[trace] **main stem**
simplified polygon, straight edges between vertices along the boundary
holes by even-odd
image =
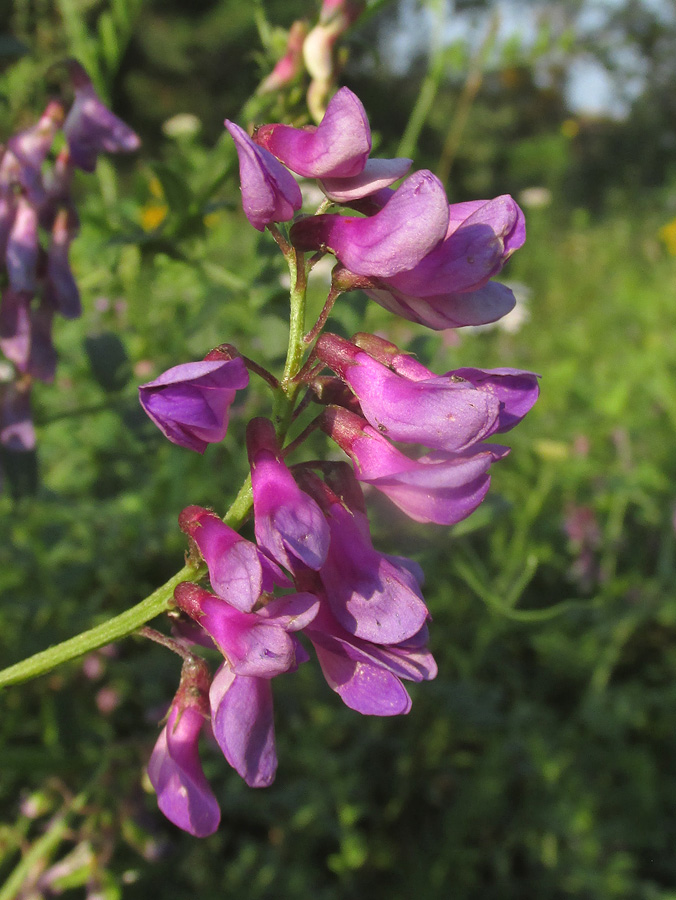
[[[101,624],[0,671],[0,689],[44,674],[57,666],[132,634],[148,622],[172,606],[175,586],[183,581],[196,581],[206,573],[205,564],[187,564],[180,571],[138,604]],[[292,419],[295,398],[300,386],[293,383],[293,377],[300,370],[303,360],[307,278],[304,257],[287,245],[283,249],[291,275],[289,344],[282,382],[274,395],[273,416],[280,444],[283,442]],[[252,504],[251,478],[248,476],[223,520],[235,530],[240,528],[249,514]]]

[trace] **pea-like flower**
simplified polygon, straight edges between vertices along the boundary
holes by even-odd
[[[190,658],[184,662],[179,688],[170,708],[167,721],[158,739],[148,765],[148,776],[157,794],[158,807],[173,824],[197,837],[204,837],[215,832],[220,822],[220,811],[215,797],[203,773],[199,757],[198,740],[209,714],[208,698],[209,678],[206,664],[200,660]]]
[[[408,566],[375,550],[370,537],[367,518],[346,507],[341,499],[323,482],[310,472],[303,471],[299,475],[303,487],[312,494],[325,512],[331,533],[331,542],[326,561],[319,571],[319,577],[332,613],[341,626],[350,634],[377,644],[394,644],[407,640],[418,632],[428,617],[428,612],[420,591],[419,583]]]
[[[276,564],[271,560],[253,543],[245,539],[220,519],[215,513],[198,506],[189,506],[183,510],[179,517],[179,526],[195,543],[207,565],[212,588],[218,595],[235,609],[245,613],[251,612],[263,593],[272,593],[276,585],[287,586],[289,582]]]
[[[296,656],[297,643],[290,633],[306,627],[312,620],[317,611],[317,598],[309,593],[299,593],[271,599],[254,612],[242,612],[200,586],[183,581],[175,589],[174,598],[178,607],[190,616],[206,631],[225,658],[234,674],[262,678],[271,678],[297,667]]]
[[[229,410],[237,391],[248,386],[249,377],[245,366],[240,357],[228,360],[218,359],[182,364],[171,368],[154,380],[139,387],[139,399],[144,410],[166,437],[175,444],[203,453],[209,443],[219,442],[224,438],[227,430]]]
[[[236,675],[226,661],[220,668],[213,679],[210,691],[210,701],[212,728],[215,738],[227,761],[250,787],[260,788],[269,786],[274,780],[277,768],[272,691],[270,679]]]
[[[500,409],[500,401],[491,393],[477,390],[471,383],[453,375],[437,376],[430,372],[428,379],[412,380],[392,370],[355,345],[336,336],[322,335],[317,344],[317,356],[343,378],[358,398],[362,413],[368,422],[382,434],[393,440],[421,444],[431,448],[459,451],[481,440],[494,431]]]
[[[369,124],[363,105],[353,92],[344,87],[339,90],[330,101],[322,120],[317,127],[297,128],[283,124],[267,124],[258,128],[253,136],[256,143],[268,150],[291,170],[300,176],[317,178],[332,177],[346,178],[357,175],[363,170],[371,150],[371,136]]]
[[[421,444],[434,449],[459,452],[495,433],[507,431],[519,422],[534,404],[539,394],[538,377],[533,373],[512,369],[485,370],[464,368],[437,375],[413,358],[402,353],[393,345],[373,335],[356,335],[354,343],[330,334],[323,334],[316,344],[317,356],[337,373],[350,388],[358,400],[361,413],[372,426],[391,440]]]
[[[291,242],[300,250],[329,250],[353,273],[374,278],[388,278],[416,266],[443,238],[447,231],[449,208],[444,189],[439,179],[427,170],[420,170],[405,180],[381,211],[372,216],[363,218],[330,214],[307,217],[295,223],[290,230]]]
[[[324,601],[319,612],[305,633],[312,643],[326,681],[347,706],[365,715],[389,716],[409,713],[412,701],[401,679],[414,681],[431,680],[437,675],[436,663],[426,646],[428,637],[427,625],[423,625],[419,631],[405,642],[388,645],[380,645],[356,637],[340,626]]]
[[[316,571],[325,561],[329,545],[329,527],[321,510],[315,501],[298,487],[291,473],[280,456],[273,425],[268,419],[254,418],[247,427],[247,445],[251,469],[256,541],[265,552],[291,572],[295,562],[299,561]]]
[[[302,197],[300,189],[293,176],[269,151],[255,143],[242,128],[226,119],[225,126],[235,142],[239,160],[240,178],[243,208],[246,216],[254,227],[260,231],[273,222],[289,221],[302,206]]]
[[[387,496],[412,519],[419,522],[430,522],[447,525],[455,524],[470,515],[483,500],[490,486],[489,468],[493,462],[506,456],[510,449],[499,445],[475,444],[460,452],[437,450],[413,460],[401,452],[361,417],[339,407],[329,407],[321,416],[322,427],[351,458],[357,479],[363,483],[371,484]]]
[[[107,108],[98,96],[86,71],[76,60],[69,60],[68,67],[75,93],[75,98],[63,125],[63,131],[67,139],[71,164],[89,173],[94,171],[99,152],[132,152],[139,148],[140,140],[133,130]]]

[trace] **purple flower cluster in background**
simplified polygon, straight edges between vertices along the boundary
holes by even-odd
[[[67,64],[75,98],[67,114],[63,104],[57,100],[50,101],[38,122],[33,126],[12,136],[0,150],[0,350],[8,362],[8,376],[0,385],[0,443],[12,450],[31,450],[36,442],[30,416],[30,395],[33,378],[48,382],[54,378],[57,358],[52,341],[52,322],[56,313],[71,319],[81,315],[80,294],[69,263],[69,246],[79,230],[79,221],[71,193],[72,173],[76,168],[93,172],[99,152],[127,152],[137,149],[140,141],[133,131],[105,107],[97,95],[87,74],[80,64],[71,59]],[[58,131],[63,133],[65,144],[54,156],[52,149]]]
[[[163,812],[178,826],[200,837],[217,829],[219,816],[215,798],[203,775],[198,754],[199,735],[210,730],[228,762],[251,787],[269,786],[277,769],[271,684],[273,677],[295,671],[314,652],[326,682],[350,708],[366,715],[388,716],[408,713],[412,702],[403,682],[434,679],[438,670],[427,645],[430,616],[422,594],[423,572],[414,560],[382,553],[373,546],[362,485],[372,485],[414,521],[451,525],[469,516],[487,495],[491,465],[509,452],[491,439],[517,425],[538,399],[538,376],[521,370],[460,368],[438,375],[385,339],[361,333],[349,340],[323,333],[295,380],[308,390],[301,409],[314,399],[321,411],[291,447],[269,418],[253,418],[246,427],[255,541],[246,540],[209,509],[188,506],[179,522],[190,541],[192,559],[206,563],[210,585],[185,582],[176,587],[177,632],[186,647],[205,646],[218,652],[221,660],[214,677],[190,654],[166,724],[153,753],[148,771]],[[336,211],[296,218],[288,232],[297,265],[312,269],[302,253],[333,254],[337,260],[329,299],[359,287],[393,313],[435,329],[494,321],[514,306],[510,289],[491,280],[525,239],[524,217],[511,197],[449,205],[443,186],[430,171],[413,172],[396,189],[391,186],[407,174],[411,160],[370,160],[371,134],[364,107],[345,87],[334,95],[319,126],[300,129],[282,124],[263,125],[251,137],[236,124],[225,122],[239,155],[243,210],[257,230],[293,220],[303,204],[295,175],[316,179]],[[171,441],[199,452],[224,436],[235,391],[246,386],[249,362],[220,347],[202,362],[179,365],[140,389],[141,405]],[[288,465],[287,456],[314,427],[323,430],[351,462],[319,460]]]

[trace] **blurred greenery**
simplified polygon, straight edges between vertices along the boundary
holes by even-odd
[[[133,638],[5,693],[1,729],[0,897],[148,897],[344,898],[527,900],[546,898],[676,900],[676,712],[676,458],[672,449],[676,422],[676,271],[673,91],[676,63],[663,48],[672,28],[648,3],[617,3],[593,40],[574,17],[596,4],[573,3],[562,21],[556,4],[523,4],[539,23],[535,33],[491,37],[474,86],[467,81],[499,3],[384,3],[346,38],[351,54],[341,78],[364,99],[381,155],[393,154],[405,132],[414,141],[416,165],[436,168],[455,127],[448,185],[452,201],[510,191],[524,203],[530,236],[504,272],[520,303],[503,325],[431,335],[352,294],[340,300],[329,324],[336,332],[380,331],[440,372],[460,366],[514,366],[542,373],[542,397],[509,440],[513,453],[496,468],[490,497],[474,516],[454,530],[410,524],[374,496],[371,517],[377,547],[415,557],[423,566],[439,677],[411,688],[414,709],[403,719],[365,719],[343,707],[310,663],[274,683],[280,774],[266,791],[248,790],[211,746],[204,749],[205,769],[224,811],[221,829],[204,842],[182,834],[162,818],[142,774],[180,671],[171,653]],[[55,382],[35,388],[39,486],[34,496],[0,495],[0,646],[7,665],[129,607],[181,566],[185,544],[175,519],[192,502],[225,511],[246,473],[241,450],[246,419],[270,408],[255,390],[238,400],[226,441],[199,457],[166,442],[137,407],[136,385],[227,340],[277,373],[286,348],[287,299],[282,258],[271,240],[248,227],[240,210],[234,151],[221,137],[222,119],[261,116],[272,108],[297,120],[304,86],[296,83],[280,98],[247,100],[283,49],[282,33],[299,14],[315,19],[318,3],[266,0],[265,5],[203,0],[189,4],[152,0],[16,0],[0,17],[0,140],[36,117],[46,93],[61,77],[51,64],[69,53],[86,59],[101,91],[145,138],[136,159],[101,159],[95,175],[79,177],[75,187],[83,226],[71,256],[86,310],[81,320],[56,323],[60,361]],[[610,69],[620,64],[611,47],[630,46],[655,62],[624,118],[580,116],[569,109],[564,74],[591,45]],[[417,43],[424,22],[446,22],[452,12],[467,22],[463,38]],[[318,314],[327,288],[317,271],[310,306]],[[13,485],[30,486],[33,470],[15,475]]]

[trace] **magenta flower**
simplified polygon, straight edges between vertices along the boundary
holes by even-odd
[[[269,679],[235,675],[226,662],[220,667],[213,680],[210,691],[211,716],[213,733],[226,759],[251,788],[268,787],[274,780],[277,766],[271,684]]]
[[[76,60],[69,60],[68,67],[75,92],[75,99],[63,125],[63,131],[68,142],[71,164],[89,173],[95,170],[98,155],[102,152],[131,152],[139,149],[140,141],[135,132],[105,106],[96,93],[90,78],[84,68]]]
[[[416,266],[442,239],[447,232],[449,209],[442,183],[430,172],[423,170],[412,174],[393,194],[389,201],[381,211],[368,218],[346,217],[336,214],[307,217],[292,225],[290,236],[293,244],[300,250],[329,250],[353,273],[374,278],[387,278]]]
[[[175,825],[197,837],[204,837],[217,831],[220,820],[220,811],[215,797],[204,776],[198,754],[198,741],[209,710],[207,700],[209,678],[206,664],[196,659],[189,659],[184,663],[179,689],[172,703],[167,721],[155,746],[148,765],[148,776],[157,794],[158,805],[163,814]]]
[[[408,567],[374,550],[369,531],[367,517],[348,509],[337,495],[325,484],[305,470],[301,476],[304,487],[313,494],[324,510],[330,527],[331,543],[325,564],[319,571],[319,576],[333,615],[346,631],[358,637],[377,644],[392,644],[407,640],[419,631],[428,615],[417,580]]]
[[[175,589],[174,598],[178,607],[194,619],[211,638],[226,659],[233,674],[268,679],[297,668],[296,653],[297,641],[288,633],[300,630],[310,623],[317,612],[318,600],[310,593],[298,593],[271,600],[255,612],[241,612],[222,599],[193,583],[181,582]]]
[[[378,645],[358,638],[341,628],[326,605],[321,604],[319,613],[305,632],[314,647],[324,676],[331,689],[337,692],[347,706],[365,715],[389,716],[409,713],[411,700],[401,680],[423,681],[433,679],[437,673],[436,663],[426,647],[428,635],[427,626],[423,625],[419,632],[403,643],[391,645]]]
[[[363,170],[371,150],[371,138],[369,124],[361,101],[345,86],[337,92],[329,103],[322,121],[317,127],[297,128],[283,124],[270,124],[261,126],[254,135],[255,142],[270,152],[295,173],[307,177],[335,177],[344,178],[357,175]]]
[[[198,506],[189,506],[183,510],[179,517],[179,526],[195,542],[208,568],[211,585],[216,594],[237,610],[247,613],[252,610],[263,593],[272,593],[276,585],[288,586],[288,581],[279,568],[260,551],[256,545],[242,537],[219,518],[216,514]]]
[[[346,268],[334,271],[334,287],[344,291],[361,288],[374,300],[394,314],[437,330],[468,325],[479,325],[495,321],[511,311],[515,304],[514,296],[507,286],[488,280],[499,272],[508,258],[525,241],[525,226],[523,214],[511,197],[504,195],[489,201],[474,201],[450,205],[448,223],[444,238],[416,264],[391,275],[363,280],[371,273],[353,268],[347,260],[336,254]],[[367,197],[368,212],[382,215],[397,194],[385,188]]]
[[[317,342],[317,356],[346,381],[358,399],[363,415],[372,426],[392,440],[423,444],[428,447],[459,452],[495,431],[500,409],[500,400],[489,392],[476,390],[470,383],[452,375],[436,376],[430,371],[426,380],[411,380],[391,370],[355,345],[336,336],[325,334]]]
[[[166,371],[156,379],[139,387],[139,400],[144,410],[166,437],[175,444],[203,453],[209,443],[220,442],[227,432],[229,409],[234,399],[236,390],[243,389],[248,385],[249,375],[240,357],[229,360],[214,359],[178,365]]]
[[[357,479],[361,482],[371,484],[387,496],[414,521],[453,525],[470,515],[484,498],[490,485],[489,469],[491,464],[509,453],[509,448],[496,445],[474,445],[461,452],[436,451],[415,460],[404,455],[361,417],[338,407],[326,408],[322,416],[322,427],[352,459]]]
[[[226,119],[225,126],[234,140],[238,152],[243,209],[248,219],[257,230],[263,231],[268,224],[291,220],[295,213],[302,205],[302,196],[299,186],[289,171],[267,150],[255,143],[242,128]]]
[[[269,420],[262,418],[252,419],[247,428],[247,445],[251,469],[256,539],[258,544],[265,552],[291,572],[296,559],[315,571],[325,562],[330,539],[328,525],[321,510],[315,501],[300,489],[280,456],[274,428]]]

